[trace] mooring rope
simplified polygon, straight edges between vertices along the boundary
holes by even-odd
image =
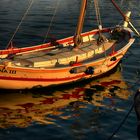
[[[125,123],[133,109],[135,105],[135,104],[134,100],[128,112],[125,116],[124,119],[123,119],[118,127],[107,140],[112,140],[112,139],[118,132],[123,125]],[[137,85],[138,85],[138,84],[140,81],[139,75],[140,76],[138,72],[137,75],[138,80],[136,80],[136,81],[131,87],[130,85],[128,89],[132,89],[133,88]],[[132,52],[131,51],[131,55],[134,55],[136,57]],[[135,93],[135,95],[136,95],[136,94]]]
[[[123,125],[126,121],[131,113],[135,105],[135,101],[134,100],[128,112],[125,116],[124,119],[123,119],[118,127],[107,140],[112,140],[112,139],[118,132]],[[132,88],[137,85],[137,84],[140,80],[138,80],[130,87],[128,88]],[[138,93],[136,91],[135,95]],[[136,96],[134,96],[134,97],[135,97]]]
[[[115,136],[113,135],[117,135],[116,134],[120,129],[126,121],[128,118],[134,107],[134,101],[128,112],[118,127],[113,133],[107,140],[113,140],[111,139]]]
[[[54,19],[58,8],[60,3],[60,0],[57,0],[56,6],[52,17],[50,22],[49,27],[45,36],[43,43],[45,43],[49,33]]]
[[[27,15],[29,11],[33,4],[34,0],[30,0],[30,1],[29,5],[22,18],[21,19],[21,20],[16,29],[11,38],[6,47],[6,49],[7,49],[14,38],[20,27],[23,21]]]

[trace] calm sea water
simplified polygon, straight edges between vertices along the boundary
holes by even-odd
[[[90,80],[75,84],[53,88],[35,89],[31,91],[0,91],[0,140],[57,140],[61,139],[74,140],[107,140],[117,128],[129,110],[133,102],[133,97],[136,89],[140,87],[140,59],[139,55],[140,51],[140,40],[136,37],[136,41],[124,58],[121,65],[122,69],[120,72],[119,68],[113,73],[98,79]],[[42,43],[47,32],[49,38],[54,38],[58,39],[69,36],[74,34],[80,7],[80,0],[35,0],[28,14],[21,25],[13,41],[16,47],[20,47],[34,45]],[[28,0],[0,0],[0,48],[4,49],[10,39],[21,19],[27,8],[30,1]],[[100,7],[103,26],[112,26],[120,23],[122,19],[110,2],[110,0],[100,0]],[[137,122],[134,110],[132,112],[117,134],[113,138],[113,140],[137,140],[136,131]],[[140,31],[140,0],[115,0],[124,11],[131,10],[132,12],[132,21],[136,28]],[[89,0],[87,13],[85,21],[84,32],[97,27],[93,0]],[[53,13],[56,9],[56,14]],[[51,21],[53,16],[53,23]]]

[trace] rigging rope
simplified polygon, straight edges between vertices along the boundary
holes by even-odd
[[[60,0],[57,0],[56,7],[54,11],[53,15],[50,22],[49,27],[44,39],[43,43],[45,43],[51,28],[53,21],[55,16],[60,3]]]
[[[29,5],[22,18],[15,31],[7,45],[6,48],[7,49],[15,36],[19,29],[23,21],[27,15],[30,9],[33,4],[34,0],[30,0],[30,1]]]
[[[94,4],[96,13],[97,21],[98,26],[101,25],[102,25],[100,13],[99,4],[98,0],[94,0]]]

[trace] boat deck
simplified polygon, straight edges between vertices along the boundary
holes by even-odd
[[[6,61],[9,61],[9,65],[16,67],[36,68],[55,68],[68,66],[75,62],[81,63],[79,62],[86,63],[105,57],[105,55],[107,55],[111,54],[113,48],[115,47],[115,51],[117,51],[119,50],[127,44],[130,37],[128,36],[130,35],[125,33],[125,37],[121,38],[123,40],[119,41],[115,40],[110,37],[106,37],[109,39],[104,41],[104,43],[98,44],[97,43],[97,39],[95,38],[91,41],[87,41],[82,43],[78,49],[76,49],[71,45],[63,46],[63,44],[60,44],[56,46],[51,46],[51,48],[48,48],[31,52],[28,52],[16,55],[11,59],[7,59]]]
[[[108,41],[103,44],[99,45],[97,45],[97,41],[93,41],[91,42],[87,42],[82,44],[78,50],[73,49],[73,47],[71,46],[59,48],[59,47],[53,49],[48,51],[49,50],[45,50],[24,54],[18,55],[14,57],[14,65],[18,66],[34,67],[59,67],[63,66],[68,65],[72,62],[75,62],[76,60],[79,62],[81,62],[89,58],[92,58],[95,54],[99,54],[106,50],[115,43],[115,41],[111,41],[111,42]]]

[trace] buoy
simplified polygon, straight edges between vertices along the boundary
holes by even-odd
[[[80,67],[76,67],[72,68],[69,72],[72,74],[75,74],[84,72],[86,74],[93,74],[94,72],[94,68],[91,66],[88,67],[88,68],[85,66],[78,66]]]
[[[86,69],[85,73],[88,74],[93,74],[94,72],[94,68],[91,66],[90,66]]]
[[[70,73],[73,74],[85,72],[87,69],[87,67],[85,66],[78,66],[80,67],[75,67],[70,70]]]

